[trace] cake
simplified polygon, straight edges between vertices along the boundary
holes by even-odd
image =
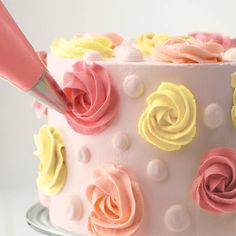
[[[135,40],[122,37],[114,33],[76,35],[71,41],[61,38],[53,42],[50,54],[39,54],[52,75],[63,90],[71,104],[71,111],[63,115],[37,102],[33,103],[39,115],[47,115],[48,123],[41,127],[35,136],[36,152],[40,162],[37,182],[40,203],[49,209],[50,220],[53,225],[76,235],[113,236],[170,236],[174,235],[189,236],[232,236],[236,234],[236,79],[236,61],[235,40],[217,33],[200,32],[177,36],[164,34],[144,33]]]

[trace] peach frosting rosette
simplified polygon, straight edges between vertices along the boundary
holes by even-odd
[[[217,43],[211,41],[207,42],[203,42],[193,39],[173,38],[169,40],[163,45],[157,45],[155,49],[156,60],[161,62],[176,63],[210,63],[221,62],[224,50],[223,46]]]
[[[203,42],[208,42],[210,41],[215,42],[222,45],[223,46],[225,51],[231,48],[236,46],[236,41],[235,39],[231,39],[229,36],[225,36],[219,33],[215,32],[216,33],[204,32],[194,32],[192,33],[188,34],[198,40],[199,40]]]
[[[196,131],[196,103],[193,95],[190,90],[186,87],[182,85],[178,85],[171,83],[162,83],[155,92],[149,95],[146,101],[148,106],[141,116],[139,120],[138,126],[138,130],[141,137],[146,141],[152,144],[165,151],[170,151],[179,150],[183,146],[191,142],[195,135]]]
[[[208,151],[204,156],[192,188],[192,195],[198,206],[201,208],[211,212],[220,213],[231,212],[236,211],[236,151],[226,147],[217,147]]]
[[[94,63],[92,64],[87,64],[82,61],[73,64],[73,72],[68,72],[64,74],[64,87],[63,89],[68,99],[72,105],[72,111],[66,112],[65,116],[67,120],[70,125],[76,132],[84,134],[93,134],[98,133],[102,131],[110,125],[113,120],[116,116],[119,106],[119,95],[108,74],[104,67]]]
[[[63,137],[59,129],[48,125],[45,125],[40,128],[38,135],[34,135],[35,143],[36,147],[37,145],[37,150],[34,154],[39,158],[40,162],[39,169],[39,173],[37,181],[37,185],[42,192],[47,195],[54,195],[61,191],[65,183],[67,177],[66,156],[65,147]]]
[[[143,198],[139,186],[132,176],[130,176],[125,168],[119,165],[118,166],[112,165],[106,165],[108,166],[101,167],[95,170],[93,174],[93,181],[87,188],[86,195],[87,193],[87,198],[91,204],[92,210],[88,222],[88,228],[92,235],[99,236],[110,236],[114,235],[119,236],[131,236],[138,230],[143,218]]]

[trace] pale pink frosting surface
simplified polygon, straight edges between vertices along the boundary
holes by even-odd
[[[106,165],[108,166],[101,167],[95,170],[93,174],[93,181],[87,188],[86,194],[92,208],[88,223],[88,228],[92,235],[101,236],[110,236],[114,235],[119,236],[129,236],[134,234],[138,230],[143,218],[143,198],[138,184],[127,172],[121,165]]]
[[[156,60],[161,62],[178,63],[205,63],[222,62],[222,56],[224,49],[220,44],[213,42],[203,42],[193,39],[174,38],[169,40],[168,40],[166,44],[162,45],[157,45],[155,49]]]
[[[192,188],[192,195],[196,202],[199,207],[211,212],[221,213],[228,212],[236,211],[236,152],[233,150],[226,147],[217,147],[209,150],[203,158],[201,165],[198,171],[197,177],[194,182]]]
[[[64,75],[64,87],[63,89],[68,99],[72,105],[72,111],[65,114],[67,120],[70,125],[76,132],[84,134],[92,134],[100,132],[109,126],[116,115],[119,107],[119,96],[116,89],[113,84],[106,70],[100,65],[94,63],[90,64],[81,61],[74,64],[72,72],[66,72]]]
[[[225,36],[219,33],[215,32],[216,33],[204,32],[195,32],[188,34],[198,40],[202,41],[203,42],[207,42],[212,41],[222,45],[223,46],[225,51],[232,47],[235,47],[235,39],[231,39],[229,36]]]

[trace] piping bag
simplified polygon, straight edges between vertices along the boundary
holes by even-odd
[[[70,109],[70,106],[67,100],[65,95],[39,58],[37,54],[6,9],[3,4],[1,0],[0,1],[0,77],[7,80],[14,85],[20,89],[28,93],[33,96],[38,100],[42,102],[48,106],[61,113],[64,113]]]

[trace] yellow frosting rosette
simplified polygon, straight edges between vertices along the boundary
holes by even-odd
[[[148,33],[144,33],[140,35],[137,40],[137,46],[143,54],[145,56],[153,56],[155,55],[155,51],[154,50],[156,45],[161,45],[165,44],[168,40],[175,37],[175,36],[168,34],[160,34]],[[182,38],[186,39],[191,38],[191,36],[179,36]]]
[[[183,146],[191,142],[196,132],[196,103],[193,95],[188,88],[183,85],[178,85],[171,83],[162,83],[155,92],[149,95],[146,101],[148,106],[141,116],[139,120],[138,126],[138,130],[141,137],[146,141],[152,144],[165,151],[170,151],[179,150]]]
[[[113,45],[112,41],[108,38],[104,36],[100,35],[97,35],[93,36],[77,36],[70,40],[66,40],[65,38],[60,38],[54,41],[51,46],[51,51],[54,56],[61,58],[73,58],[77,59],[82,58],[85,52],[91,51],[91,50],[100,52],[103,57],[112,57],[113,50],[112,49],[112,45]]]
[[[233,105],[231,111],[231,116],[234,127],[236,128],[236,72],[232,74],[231,85],[233,89],[234,87],[233,98]]]
[[[37,184],[44,194],[49,195],[54,195],[58,193],[63,187],[67,177],[66,158],[65,147],[62,135],[59,129],[48,125],[44,125],[44,126],[40,128],[38,135],[34,135],[35,143],[36,147],[37,145],[37,150],[34,154],[38,157],[40,161],[39,168],[39,173],[37,181]]]

